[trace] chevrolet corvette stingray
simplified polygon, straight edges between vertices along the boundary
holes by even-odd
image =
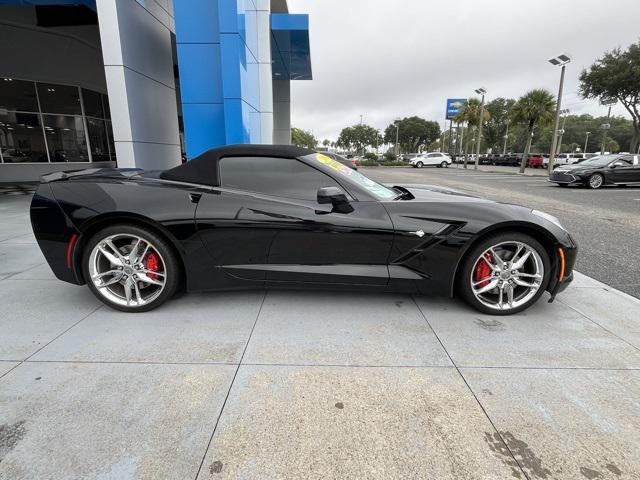
[[[93,169],[45,175],[31,202],[31,221],[38,243],[57,279],[79,285],[86,284],[101,301],[118,310],[137,312],[154,309],[173,296],[179,288],[191,291],[261,288],[316,288],[458,296],[483,313],[505,315],[528,309],[547,290],[550,301],[570,283],[578,246],[554,216],[528,208],[496,202],[425,184],[385,186],[319,152],[291,146],[239,145],[212,149],[180,166],[164,171],[145,171],[137,169]]]

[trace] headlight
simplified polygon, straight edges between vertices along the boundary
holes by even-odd
[[[560,222],[558,218],[545,212],[540,211],[536,210],[532,210],[531,213],[537,216],[545,219],[549,221],[557,226],[563,230],[565,230],[565,229]]]

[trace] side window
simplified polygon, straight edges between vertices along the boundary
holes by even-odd
[[[629,167],[633,165],[631,160],[627,158],[623,157],[616,159],[616,163],[620,163],[624,165],[622,166]]]
[[[327,175],[295,159],[268,157],[228,157],[221,159],[219,165],[221,183],[223,187],[252,192],[311,201],[317,201],[317,190],[321,187],[333,186],[341,188],[337,182]]]
[[[439,154],[437,153],[432,153],[427,155],[428,158],[432,158],[439,157]]]

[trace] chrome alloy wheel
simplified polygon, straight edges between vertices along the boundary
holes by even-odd
[[[88,268],[90,279],[99,293],[109,300],[119,305],[130,307],[142,306],[156,299],[164,291],[167,275],[166,264],[157,248],[149,241],[141,237],[130,234],[115,234],[107,237],[98,242],[92,250],[88,260]]]
[[[602,186],[603,182],[604,183],[602,175],[598,174],[593,174],[589,179],[589,185],[592,189],[596,189]]]
[[[485,250],[476,261],[471,271],[471,289],[476,299],[484,305],[495,310],[510,310],[518,307],[526,303],[533,298],[541,287],[544,277],[544,263],[539,253],[532,247],[524,243],[516,241],[507,241],[492,246]]]

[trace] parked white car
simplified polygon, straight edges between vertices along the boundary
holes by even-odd
[[[410,160],[411,166],[415,168],[421,168],[424,166],[435,166],[443,168],[447,167],[452,164],[451,158],[447,155],[443,153],[439,152],[433,152],[421,154]]]

